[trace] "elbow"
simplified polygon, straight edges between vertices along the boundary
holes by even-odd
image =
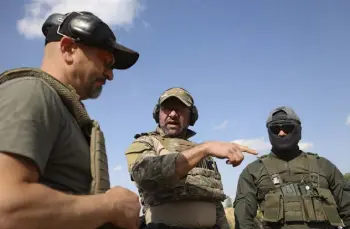
[[[144,158],[143,160],[138,163],[134,164],[131,170],[131,175],[138,186],[143,189],[148,190],[154,190],[155,188],[167,186],[171,185],[178,180],[175,168],[175,158],[171,157],[172,156],[166,155],[167,157],[163,156],[155,157]]]
[[[23,209],[23,202],[24,204],[23,194],[19,192],[16,191],[18,190],[12,190],[10,195],[9,189],[3,192],[1,189],[0,194],[0,229],[17,229],[25,227],[29,228],[23,225],[25,224],[19,219],[23,213],[21,212]]]
[[[136,169],[131,172],[131,175],[133,179],[133,180],[137,185],[140,189],[147,191],[152,191],[158,188],[159,183],[159,179],[157,176],[153,176],[149,173],[146,171],[140,172],[140,171]]]
[[[140,189],[150,192],[161,189],[165,189],[172,186],[174,183],[174,179],[171,177],[167,177],[163,175],[160,173],[156,174],[152,174],[152,172],[148,173],[147,172],[145,173],[133,172],[132,175],[134,181]]]

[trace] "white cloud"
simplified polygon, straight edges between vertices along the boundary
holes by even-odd
[[[264,137],[259,137],[261,138],[247,139],[239,139],[232,141],[232,142],[243,145],[248,146],[248,147],[256,150],[259,152],[266,152],[270,150],[271,149],[271,145],[269,141],[264,139]],[[309,142],[300,142],[299,145],[300,149],[303,150],[308,150],[313,147],[313,144]]]
[[[121,171],[123,169],[121,165],[118,165],[114,167],[113,170],[116,171]]]
[[[349,126],[350,126],[350,115],[348,115],[346,119],[346,125]]]
[[[269,142],[264,140],[264,139],[262,136],[261,138],[247,139],[238,139],[231,142],[233,142],[241,145],[248,146],[248,147],[256,150],[259,152],[267,151],[270,150],[271,146]]]
[[[25,15],[17,23],[17,28],[20,34],[21,34],[28,38],[42,37],[41,27],[46,18],[53,13],[66,13],[72,11],[89,11],[95,14],[112,27],[116,26],[128,28],[128,27],[132,26],[134,20],[141,11],[145,9],[144,5],[141,4],[141,0],[65,0],[31,0],[30,4],[25,5]]]
[[[300,149],[305,151],[310,149],[313,148],[313,143],[307,142],[300,142],[299,145]]]
[[[217,130],[224,130],[228,125],[229,121],[228,120],[224,120],[223,122],[218,125],[214,126],[214,128],[212,129]]]

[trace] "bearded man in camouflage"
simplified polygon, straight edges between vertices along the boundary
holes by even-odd
[[[221,176],[215,162],[212,157],[227,159],[227,163],[237,167],[244,159],[243,152],[257,154],[254,150],[237,144],[226,142],[206,142],[199,145],[187,140],[196,133],[187,128],[193,126],[198,118],[198,111],[189,92],[181,88],[170,88],[161,95],[155,107],[153,114],[155,121],[159,124],[155,131],[136,135],[135,140],[125,152],[131,177],[137,186],[144,206],[145,220],[148,228],[229,228],[223,207],[221,203],[226,198],[221,180]]]

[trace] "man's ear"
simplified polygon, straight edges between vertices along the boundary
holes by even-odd
[[[67,64],[71,64],[73,61],[73,55],[76,51],[78,47],[78,46],[74,41],[74,40],[68,37],[63,37],[60,41],[60,51],[62,55],[64,60]]]

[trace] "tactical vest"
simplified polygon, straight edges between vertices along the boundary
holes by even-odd
[[[281,177],[282,164],[280,160],[270,155],[260,157],[260,160],[267,170],[273,184],[274,188],[264,195],[264,200],[259,204],[263,213],[263,218],[264,222],[277,223],[325,223],[334,226],[344,226],[343,222],[340,217],[337,210],[337,205],[333,195],[329,189],[324,187],[320,187],[320,172],[318,164],[318,157],[316,154],[308,153],[303,153],[305,158],[302,163],[298,164],[297,171],[293,171],[294,175]]]
[[[189,171],[188,175],[182,179],[175,185],[171,187],[167,187],[156,193],[150,193],[139,190],[145,205],[154,206],[169,202],[183,200],[192,200],[215,201],[224,201],[227,197],[224,192],[220,174],[215,161],[211,157],[207,157],[199,163],[196,167]],[[178,153],[189,149],[195,146],[196,144],[188,140],[176,138],[169,138],[160,136],[159,134],[155,132],[148,133],[142,134],[143,135],[135,140],[138,142],[145,142],[153,146],[157,155],[162,155],[172,153]]]
[[[3,72],[0,76],[0,85],[7,81],[22,77],[30,77],[39,78],[43,80],[54,89],[55,89],[64,104],[75,119],[87,140],[90,147],[91,169],[91,178],[92,178],[90,190],[90,194],[104,193],[106,191],[110,188],[109,174],[108,169],[108,164],[106,152],[104,136],[97,121],[91,120],[88,114],[75,91],[73,87],[65,85],[48,74],[38,69],[30,68],[19,68]]]

